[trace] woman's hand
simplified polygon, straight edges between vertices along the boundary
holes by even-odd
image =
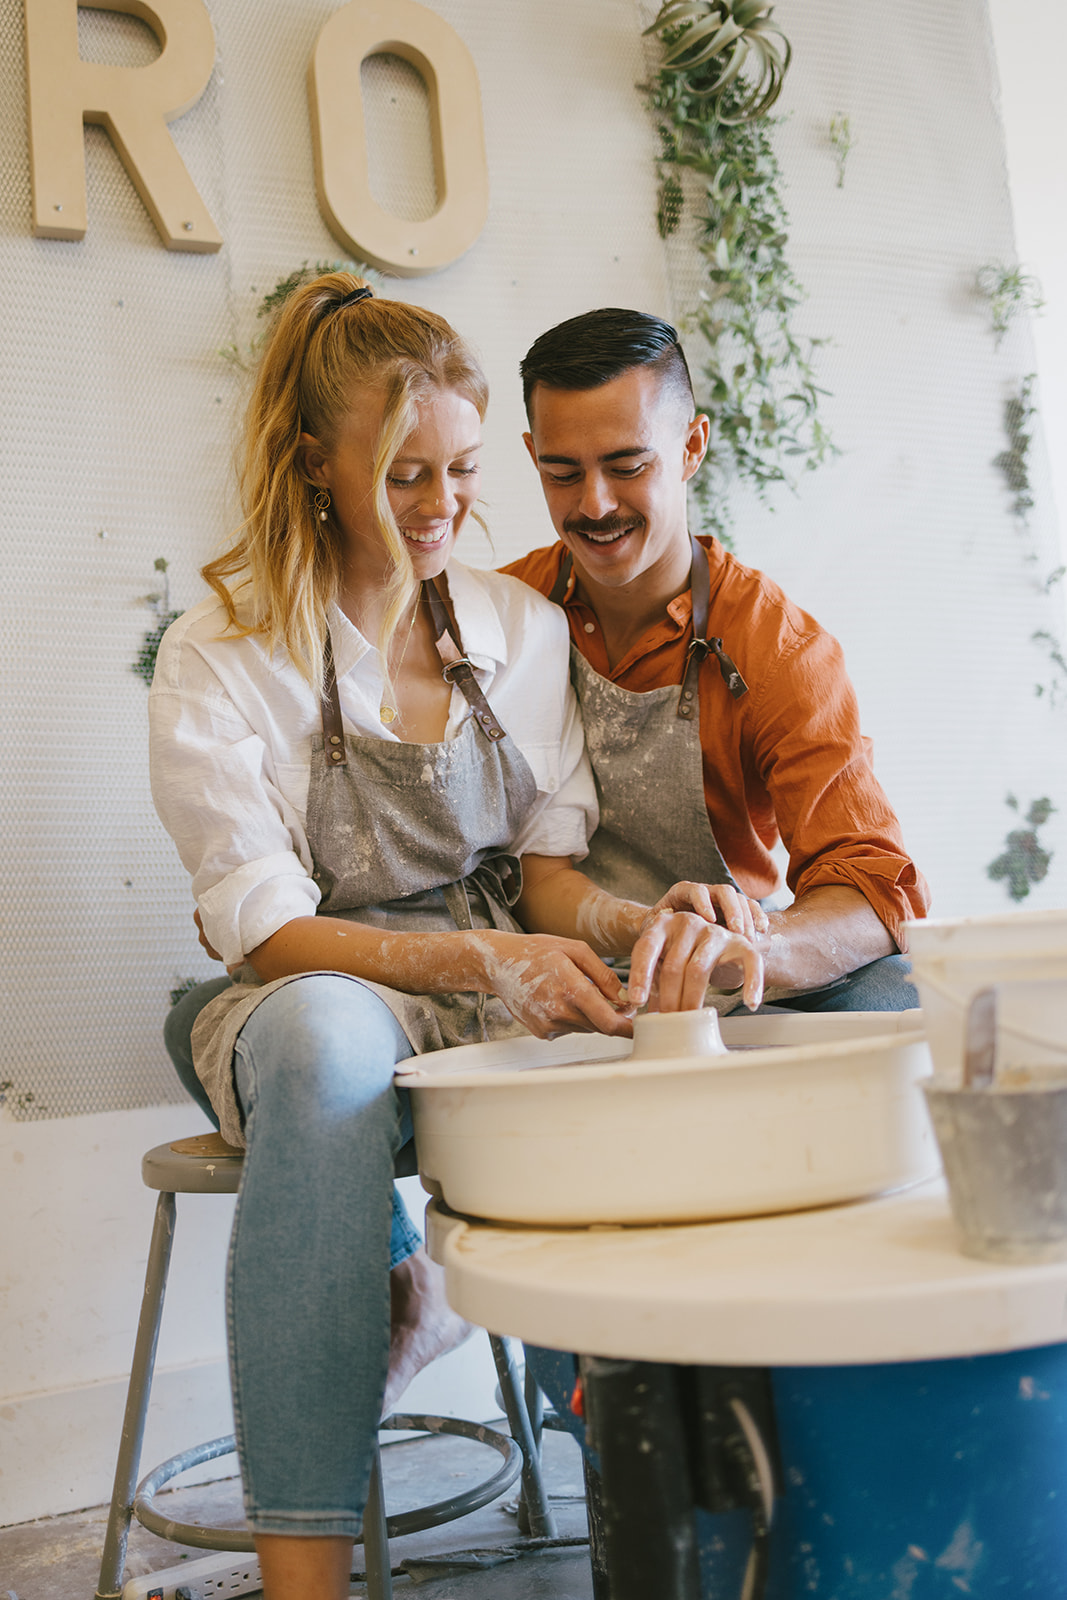
[[[501,999],[513,1016],[539,1038],[549,1039],[568,1032],[598,1032],[629,1037],[632,1031],[633,1004],[628,1004],[618,977],[583,941],[549,934],[527,935],[480,929],[466,935],[471,951],[481,965],[485,987]]]
[[[762,956],[748,937],[708,920],[702,912],[674,911],[662,902],[649,912],[632,952],[628,999],[637,1007],[651,1000],[660,1012],[703,1008],[709,982],[726,988],[736,984],[738,967],[743,975],[742,998],[749,1010],[756,1010],[762,1001],[764,977]],[[689,885],[685,888],[707,888],[703,885]]]
[[[683,881],[676,884],[652,907],[652,911],[691,911],[704,918],[710,923],[722,925],[730,931],[752,941],[769,930],[768,917],[759,902],[741,893],[729,885]]]

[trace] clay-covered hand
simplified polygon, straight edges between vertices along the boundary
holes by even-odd
[[[469,934],[472,953],[476,954],[489,991],[497,995],[513,1015],[537,1037],[546,1039],[570,1032],[599,1032],[611,1035],[631,1036],[634,1007],[628,1003],[617,975],[582,941],[549,934],[528,935],[485,930]]]
[[[759,902],[745,895],[730,885],[685,881],[677,883],[653,906],[651,910],[691,911],[751,941],[769,930],[768,917]]]
[[[707,920],[696,912],[672,911],[662,905],[650,911],[632,951],[628,999],[637,1007],[651,1001],[658,1011],[695,1010],[704,1006],[708,983],[730,988],[736,983],[738,967],[742,975],[742,999],[749,1010],[756,1010],[762,1001],[764,974],[762,957],[750,939]]]

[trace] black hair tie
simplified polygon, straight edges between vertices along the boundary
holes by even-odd
[[[373,290],[368,286],[362,286],[344,296],[330,307],[326,314],[328,315],[367,298],[373,297]]]

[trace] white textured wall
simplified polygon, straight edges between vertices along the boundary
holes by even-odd
[[[102,131],[86,132],[90,231],[82,244],[31,239],[20,0],[0,0],[0,265],[6,292],[0,339],[5,396],[0,434],[3,722],[0,803],[5,940],[0,951],[0,1075],[55,1121],[17,1122],[0,1109],[0,1215],[5,1217],[0,1308],[0,1524],[107,1498],[152,1207],[137,1175],[144,1147],[201,1126],[174,1084],[159,1035],[170,987],[208,967],[193,938],[187,880],[153,814],[145,771],[146,689],[128,669],[151,618],[140,599],[154,586],[153,559],[170,558],[174,603],[186,607],[202,593],[196,572],[231,523],[227,478],[238,382],[216,350],[254,335],[260,296],[301,261],[344,256],[317,214],[305,89],[306,60],[333,0],[240,0],[211,6],[218,37],[217,75],[200,103],[172,127],[175,139],[227,242],[214,258],[167,254]],[[517,360],[540,329],[602,299],[669,309],[664,260],[653,226],[652,139],[632,92],[643,59],[632,0],[502,6],[489,0],[433,0],[470,47],[481,75],[492,190],[490,223],[468,256],[442,275],[398,284],[395,293],[438,309],[479,345],[492,385],[485,484],[499,560],[516,555],[546,534],[538,489],[522,446]],[[178,1230],[178,1282],[197,1298],[175,1313],[163,1352],[162,1410],[153,1449],[168,1451],[217,1432],[223,1342],[219,1295],[227,1218],[194,1201]],[[366,74],[386,183],[411,183],[406,203],[418,205],[419,175],[396,171],[412,138],[404,75]],[[82,53],[134,65],[155,52],[142,25],[112,13],[82,12]],[[413,1395],[430,1409],[474,1393],[481,1364],[464,1349],[445,1385]],[[468,559],[490,565],[494,554],[477,538]]]
[[[20,0],[0,0],[0,366],[6,383],[0,444],[3,719],[0,806],[5,939],[0,954],[0,1073],[52,1120],[0,1122],[0,1212],[5,1218],[0,1336],[0,1522],[105,1498],[152,1203],[136,1179],[145,1146],[199,1126],[169,1078],[158,1031],[173,982],[208,969],[192,938],[186,880],[151,811],[144,769],[146,689],[128,670],[145,628],[154,557],[169,557],[177,605],[199,598],[198,568],[228,525],[227,475],[237,380],[215,351],[254,332],[258,297],[301,260],[342,255],[316,213],[304,86],[307,55],[333,0],[237,0],[213,6],[219,46],[215,81],[172,131],[227,241],[218,257],[167,255],[102,131],[87,131],[90,231],[81,245],[30,238]],[[1010,822],[1002,794],[1067,796],[1062,723],[1031,695],[1042,664],[1028,641],[1052,605],[1035,593],[991,458],[1002,448],[1001,399],[1035,358],[1025,326],[995,349],[970,284],[978,264],[1014,251],[986,16],[980,0],[905,0],[888,12],[850,0],[779,0],[778,16],[795,45],[780,142],[790,186],[795,267],[810,293],[803,324],[834,339],[819,365],[842,458],[769,513],[738,500],[740,553],[768,570],[844,638],[883,775],[945,914],[1007,904],[983,875]],[[443,274],[396,290],[440,310],[480,344],[493,388],[485,478],[498,559],[504,560],[550,535],[525,451],[515,365],[532,338],[549,324],[600,302],[675,307],[653,221],[652,139],[632,87],[643,71],[637,0],[431,0],[472,49],[482,78],[492,189],[490,224],[470,255]],[[160,1445],[169,1449],[216,1431],[222,1341],[218,1297],[225,1222],[194,1203],[177,1270],[191,1296],[166,1335]],[[85,13],[83,49],[131,63],[152,53],[140,25],[109,13]],[[1033,535],[1045,568],[1055,565],[1055,522],[1047,473],[1040,462]],[[839,192],[825,130],[834,110],[849,112],[858,141]],[[1031,904],[1063,898],[1062,817],[1053,875]],[[410,130],[397,80],[398,129],[381,147],[394,162]],[[374,116],[391,117],[390,79],[377,75]],[[493,554],[473,539],[467,558],[488,564]]]

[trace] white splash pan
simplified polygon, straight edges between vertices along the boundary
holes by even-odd
[[[710,1057],[631,1061],[632,1041],[579,1034],[547,1042],[524,1038],[439,1052],[413,1059],[397,1081],[410,1091],[423,1187],[458,1212],[494,1220],[542,1225],[643,1224],[703,1220],[796,1210],[854,1200],[927,1179],[941,1167],[919,1084],[932,1070],[918,1012],[903,1013],[802,1014],[722,1019],[721,1030],[730,1053]]]

